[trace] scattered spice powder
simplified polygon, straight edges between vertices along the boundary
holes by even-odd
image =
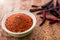
[[[33,22],[32,18],[25,14],[17,13],[18,14],[14,14],[7,18],[5,24],[7,29],[13,32],[22,32],[27,30],[32,26]]]

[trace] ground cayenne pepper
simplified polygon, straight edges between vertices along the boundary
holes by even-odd
[[[5,23],[7,29],[13,32],[22,32],[28,29],[32,26],[33,22],[33,20],[31,19],[32,18],[25,14],[16,13],[18,14],[14,14],[7,18],[7,19]]]

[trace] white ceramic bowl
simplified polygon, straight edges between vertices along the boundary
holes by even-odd
[[[13,11],[6,14],[3,18],[1,24],[4,31],[5,31],[10,35],[16,37],[23,37],[27,35],[32,32],[32,31],[34,28],[36,24],[36,18],[31,12],[24,10],[15,10],[17,11]],[[13,14],[17,14],[15,13],[23,13],[31,17],[33,21],[33,25],[31,26],[32,27],[27,30],[23,32],[12,32],[7,29],[5,25],[5,22],[7,18]],[[12,20],[12,19],[11,18],[11,20]]]

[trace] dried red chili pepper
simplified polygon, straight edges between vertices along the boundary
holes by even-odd
[[[46,4],[42,6],[40,6],[44,9],[45,7],[45,9],[50,5],[52,5],[50,4],[54,1],[52,0]]]
[[[56,10],[54,9],[59,8],[57,7],[55,8],[45,9],[46,12],[52,12],[52,10]],[[42,14],[44,10],[42,9],[43,10],[39,10],[41,11],[37,13],[37,15]],[[52,15],[56,16],[53,12]]]
[[[49,21],[49,25],[50,23],[51,25],[59,21]]]
[[[58,7],[56,10],[59,10],[59,3],[58,0],[56,0],[56,7]]]
[[[60,14],[59,10],[60,12],[60,8],[57,12],[57,10],[54,11],[59,15],[58,18],[60,18]]]
[[[46,11],[44,9],[43,14],[43,19],[41,24],[39,25],[41,26],[45,23],[46,19]]]
[[[59,21],[60,21],[60,18],[45,18],[48,20]],[[44,18],[42,16],[39,17]]]
[[[60,22],[60,18],[46,18],[46,20],[49,20],[49,24],[53,24],[57,22]],[[41,16],[39,17],[43,19],[43,17]]]
[[[37,8],[39,9],[30,9],[30,12],[34,12],[42,10],[43,9]]]
[[[34,5],[31,6],[37,8],[39,7],[35,5]]]

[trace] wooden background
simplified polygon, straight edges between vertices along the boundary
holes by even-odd
[[[49,22],[50,21],[46,21],[44,25],[40,27],[39,26],[39,25],[42,21],[42,19],[40,19],[40,14],[39,16],[37,15],[35,14],[37,13],[32,13],[36,16],[37,20],[37,23],[35,28],[31,34],[23,38],[18,38],[12,37],[8,35],[7,34],[1,27],[1,25],[0,26],[0,40],[60,40],[60,23],[55,23],[54,25],[50,25]],[[45,4],[46,3],[50,1],[51,0],[3,0],[2,2],[1,0],[0,7],[0,25],[1,23],[1,21],[4,15],[13,10],[18,10],[22,9],[25,10],[29,10],[31,7],[31,5],[36,5],[40,6]],[[52,17],[54,16],[51,15],[46,15]],[[56,0],[54,1],[54,5],[55,3]]]

